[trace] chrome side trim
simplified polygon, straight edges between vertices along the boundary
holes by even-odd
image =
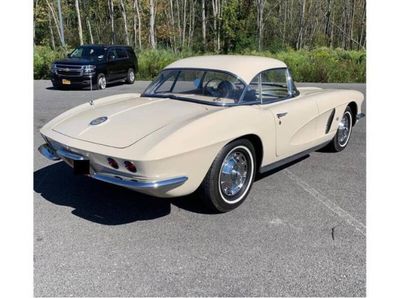
[[[168,187],[175,187],[181,185],[189,179],[185,176],[176,177],[163,180],[147,181],[124,180],[113,176],[104,175],[102,174],[95,173],[91,175],[92,178],[108,183],[113,184],[127,188],[140,190],[141,189],[156,189]]]
[[[365,113],[359,113],[356,115],[356,119],[359,120],[363,118],[364,116],[365,118]]]
[[[58,156],[62,158],[66,158],[72,160],[88,160],[88,158],[79,154],[68,151],[63,148],[60,149],[56,151],[56,152]]]
[[[323,148],[324,147],[329,144],[330,141],[326,141],[326,142],[301,152],[288,157],[277,161],[271,164],[270,164],[260,167],[259,171],[261,174],[275,169],[280,167],[284,165],[299,159],[313,152]]]
[[[38,150],[42,155],[48,159],[53,161],[60,160],[60,158],[57,154],[55,150],[47,144],[41,144],[43,145],[39,146]]]

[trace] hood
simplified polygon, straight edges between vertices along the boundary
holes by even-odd
[[[201,104],[169,99],[138,97],[135,97],[124,100],[96,106],[96,102],[87,109],[78,113],[72,115],[54,124],[52,128],[55,131],[73,138],[117,148],[125,148],[135,143],[141,139],[166,126],[180,122],[206,114],[216,108]],[[90,124],[93,120],[107,116],[107,120],[96,125]]]

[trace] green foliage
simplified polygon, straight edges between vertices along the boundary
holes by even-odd
[[[174,53],[173,51],[169,50],[162,49],[160,50],[147,50],[137,53],[139,66],[139,72],[137,78],[143,80],[150,80],[154,78],[159,72],[162,69],[169,64],[179,59],[187,57],[194,55],[191,51],[186,51],[178,53]]]
[[[66,56],[67,52],[61,48],[54,51],[49,47],[45,46],[34,46],[34,79],[48,79],[50,75],[50,71],[51,63],[58,59],[62,58]]]
[[[290,69],[295,81],[302,82],[365,82],[366,76],[366,51],[349,51],[341,49],[333,49],[322,47],[311,50],[301,50],[297,51],[288,49],[272,53],[268,51],[259,52],[254,50],[242,50],[238,54],[254,55],[270,57],[284,61]],[[140,80],[151,80],[167,65],[179,59],[202,54],[187,50],[175,54],[172,50],[162,49],[160,50],[145,50],[137,53],[139,61],[139,72],[137,78]],[[66,56],[66,52],[61,49],[54,51],[48,47],[40,46],[36,46],[34,54],[34,79],[41,79],[49,78],[51,63],[55,60]]]

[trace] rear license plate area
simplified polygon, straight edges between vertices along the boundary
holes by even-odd
[[[79,175],[89,175],[90,173],[90,164],[89,160],[73,160],[73,170],[74,174]]]

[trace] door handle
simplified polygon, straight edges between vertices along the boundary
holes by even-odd
[[[289,113],[287,112],[280,112],[282,113],[277,113],[277,116],[279,119],[287,115]]]

